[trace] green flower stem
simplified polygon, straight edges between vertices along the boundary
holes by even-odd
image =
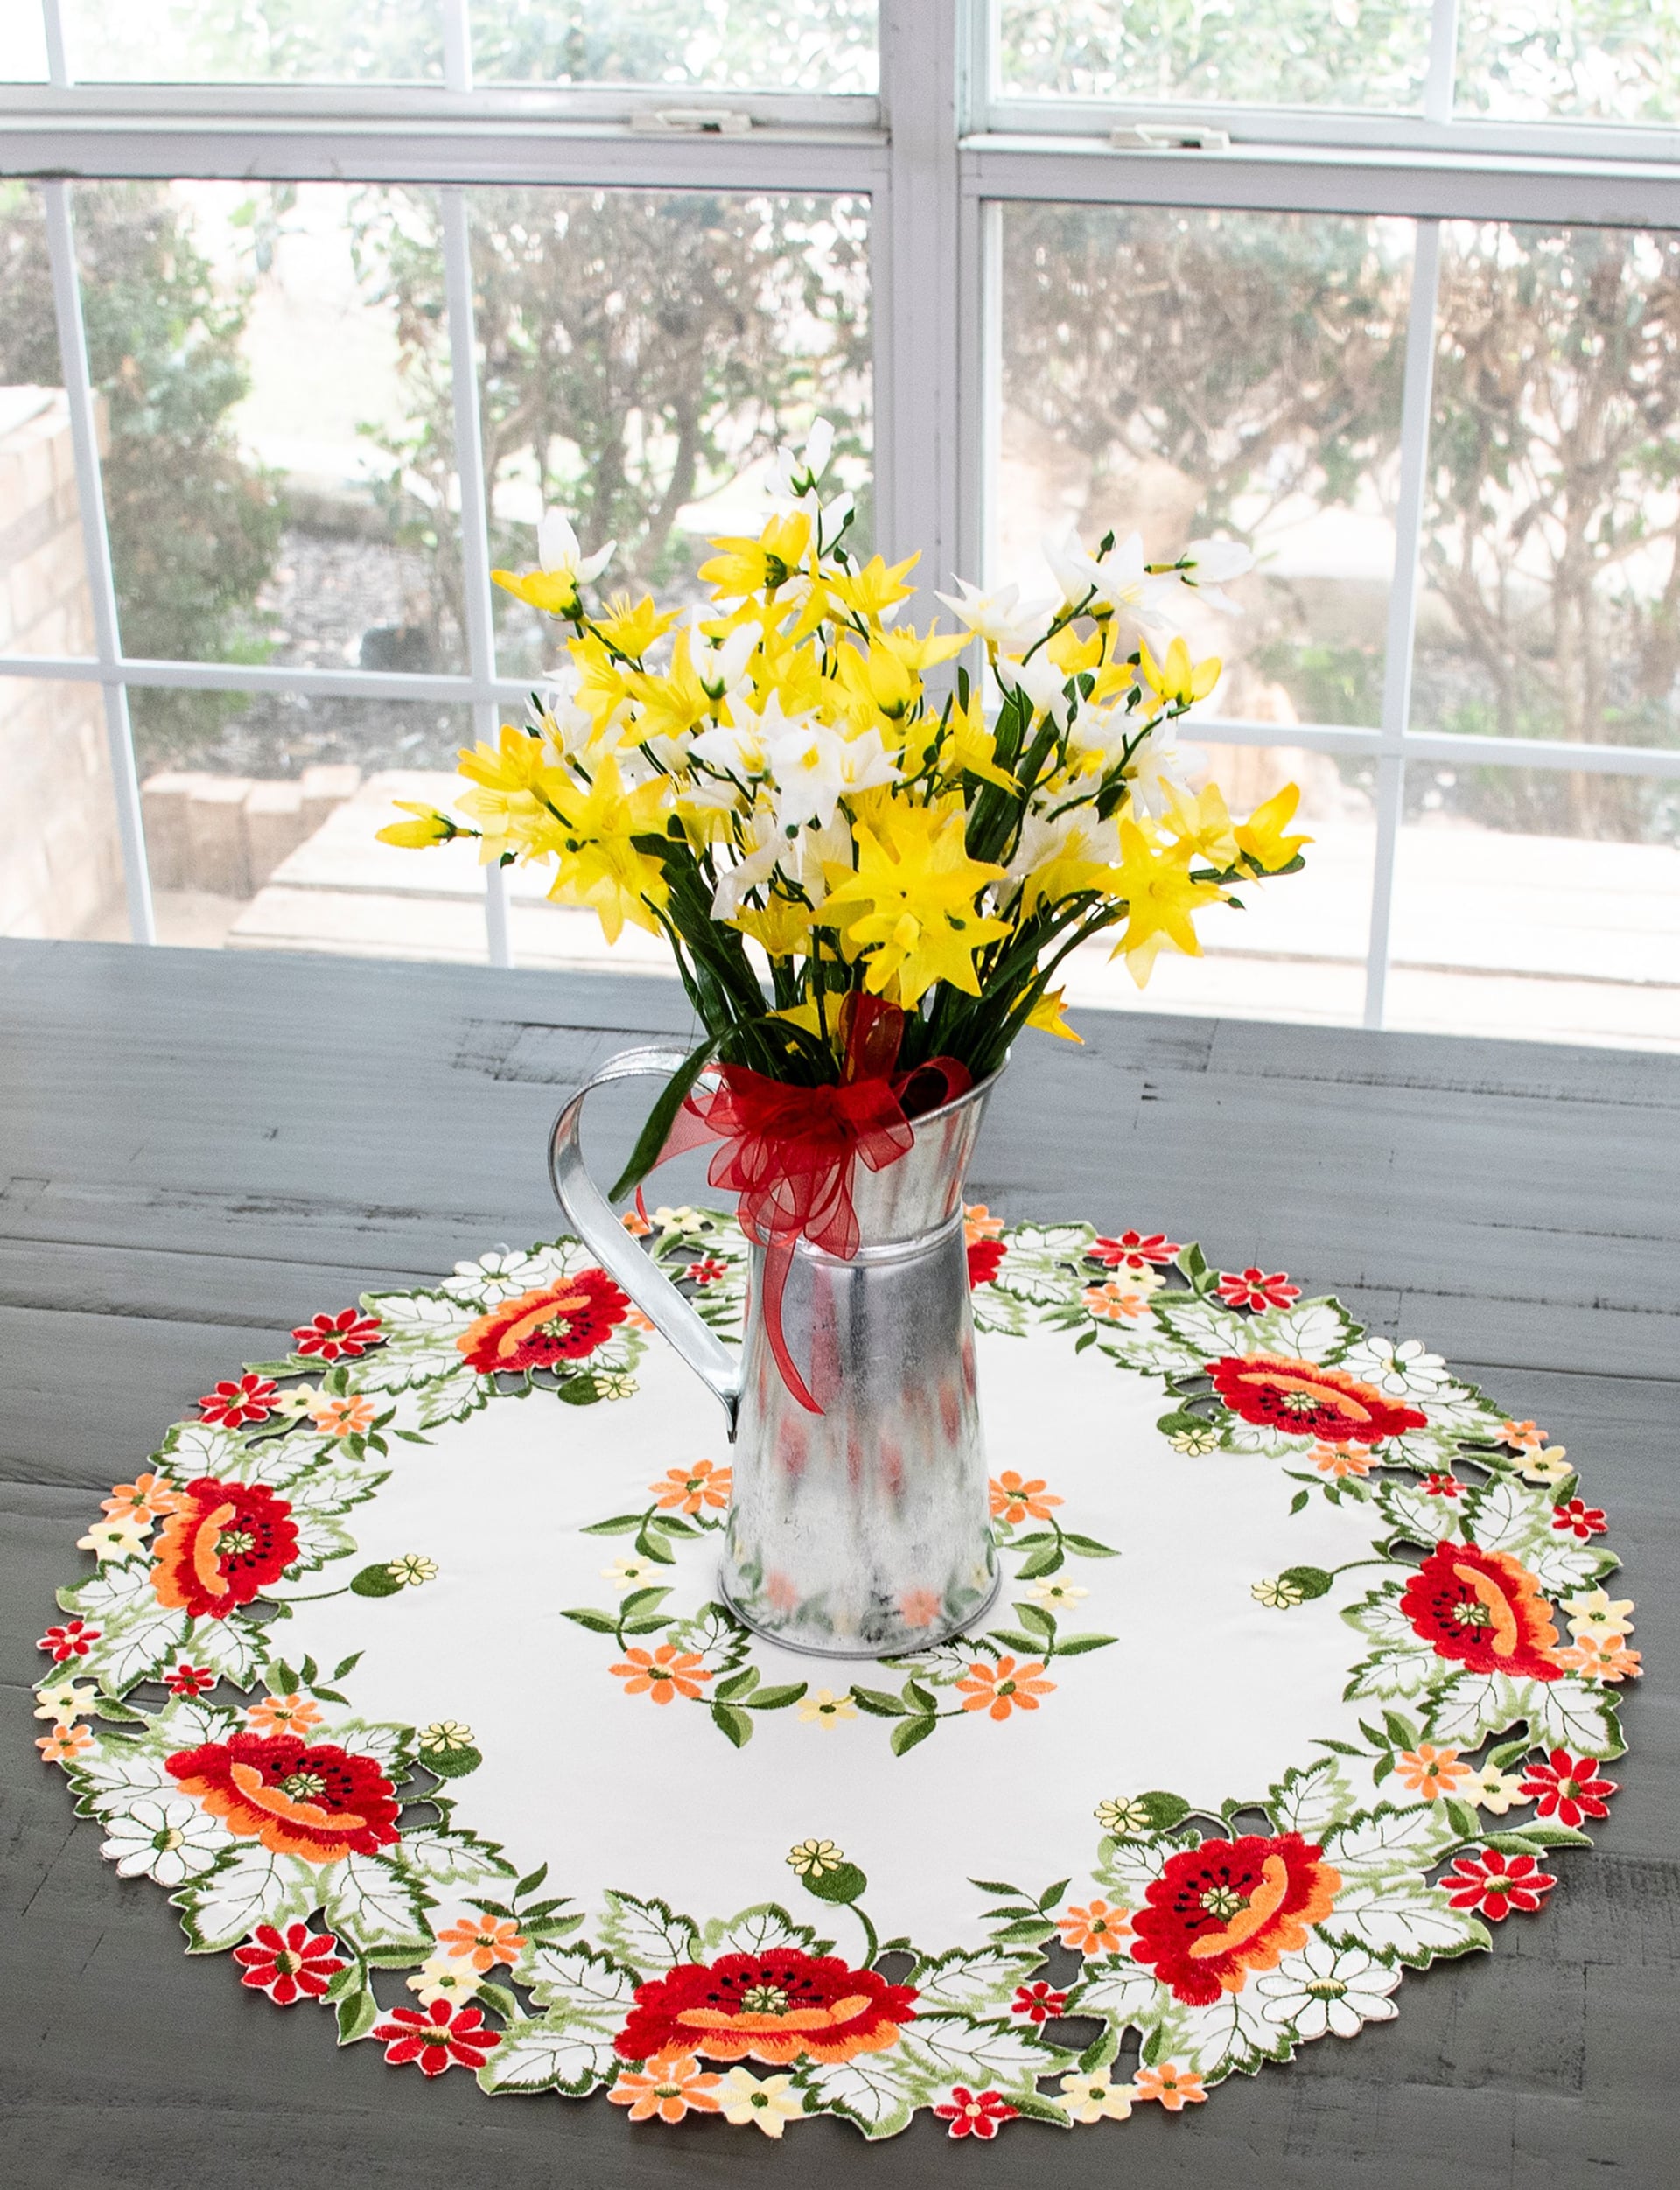
[[[351,1584],[346,1584],[333,1591],[285,1597],[276,1596],[266,1592],[262,1592],[268,1600],[282,1606],[316,1601],[323,1601],[350,1592]]]
[[[857,1901],[850,1905],[864,1930],[866,1942],[865,1967],[872,1967],[879,1951],[878,1937],[875,1928],[861,1906]]]

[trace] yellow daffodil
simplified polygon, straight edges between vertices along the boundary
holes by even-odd
[[[808,950],[812,915],[809,906],[774,892],[763,908],[744,907],[729,924],[752,938],[774,959],[805,955]]]
[[[903,723],[920,697],[920,682],[897,654],[873,638],[865,654],[850,641],[842,645],[835,653],[836,681],[846,697],[848,713],[854,726],[860,730],[877,724],[897,725]]]
[[[918,675],[930,667],[955,658],[969,643],[969,633],[940,633],[932,623],[925,633],[918,633],[913,626],[885,631],[872,644],[872,654],[878,645],[892,654],[907,670]]]
[[[1082,1046],[1083,1039],[1063,1017],[1064,990],[1046,990],[1026,1018],[1026,1025]]]
[[[458,753],[459,772],[472,787],[461,795],[458,804],[481,829],[481,863],[487,864],[511,851],[528,856],[549,846],[554,828],[553,801],[570,790],[572,780],[565,771],[554,766],[543,740],[512,725],[503,725],[495,747],[482,742]]]
[[[952,778],[970,773],[1012,793],[1019,789],[1016,779],[995,762],[996,735],[986,724],[979,685],[971,691],[970,708],[965,710],[954,705],[939,752],[940,773]]]
[[[1209,783],[1194,800],[1175,785],[1166,786],[1168,810],[1162,823],[1167,831],[1187,849],[1222,871],[1235,864],[1238,849],[1224,798],[1217,784]]]
[[[444,843],[463,833],[449,817],[426,806],[399,799],[394,802],[399,809],[416,817],[408,822],[390,824],[376,832],[377,840],[405,849],[423,849]]]
[[[1168,943],[1188,955],[1200,955],[1202,950],[1190,916],[1202,906],[1222,900],[1222,893],[1214,885],[1190,880],[1191,850],[1180,842],[1155,843],[1136,822],[1123,819],[1118,828],[1122,856],[1113,894],[1128,904],[1128,921],[1112,955],[1124,955],[1138,987],[1144,987],[1158,951]]]
[[[773,593],[800,569],[810,543],[810,519],[804,512],[773,518],[757,540],[744,536],[724,536],[710,542],[723,552],[699,567],[698,577],[724,599],[767,591]]]
[[[654,934],[662,932],[653,908],[662,910],[669,901],[669,887],[661,860],[639,847],[634,838],[663,835],[668,800],[664,784],[655,781],[626,791],[615,762],[608,757],[586,788],[571,787],[558,800],[564,836],[558,851],[558,876],[549,894],[555,901],[595,909],[609,943],[616,941],[626,920]]]
[[[976,899],[986,884],[1002,878],[1002,868],[970,858],[965,847],[966,812],[960,800],[925,808],[900,800],[886,800],[872,809],[878,817],[872,826],[859,821],[855,829],[858,871],[825,865],[831,890],[817,914],[824,925],[837,928],[857,951],[869,953],[865,985],[912,1010],[928,989],[942,979],[973,996],[981,993],[973,962],[976,950],[1009,933],[1007,923],[976,912]]]
[[[827,594],[876,628],[888,610],[914,597],[914,589],[901,583],[905,575],[920,560],[919,551],[890,568],[878,553],[857,572],[827,575],[822,583]]]
[[[494,581],[517,598],[548,613],[574,620],[583,613],[579,585],[596,577],[609,562],[616,543],[611,542],[590,556],[584,556],[573,527],[558,511],[545,512],[538,528],[539,569],[522,575],[498,569],[491,573]]]
[[[1304,846],[1314,841],[1310,836],[1286,834],[1301,795],[1298,785],[1288,784],[1255,810],[1235,831],[1236,841],[1246,864],[1256,873],[1273,873],[1290,864]]]
[[[589,632],[569,642],[569,651],[577,668],[575,702],[594,719],[598,732],[631,698],[634,670],[627,670],[601,639]]]
[[[1100,626],[1087,638],[1082,638],[1071,623],[1062,626],[1048,641],[1044,651],[1066,677],[1080,672],[1097,670],[1102,663],[1106,640],[1105,629]]]
[[[673,646],[669,667],[663,672],[635,672],[627,681],[629,694],[640,709],[634,733],[640,743],[654,738],[680,738],[697,728],[710,717],[718,703],[691,660],[691,635],[687,630],[679,633]]]
[[[633,604],[628,594],[619,594],[610,599],[606,615],[596,619],[598,629],[613,649],[634,661],[640,661],[677,619],[678,611],[660,612],[649,595]]]
[[[1156,661],[1145,639],[1139,643],[1138,680],[1152,696],[1154,707],[1186,709],[1212,692],[1223,668],[1221,658],[1210,657],[1193,665],[1187,645],[1182,637],[1174,637],[1162,662]]]

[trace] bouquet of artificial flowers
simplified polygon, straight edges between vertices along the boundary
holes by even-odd
[[[775,504],[760,536],[720,538],[699,577],[712,588],[712,612],[662,612],[651,598],[587,600],[612,550],[584,556],[565,518],[550,512],[539,528],[540,569],[494,580],[567,628],[567,662],[524,724],[462,754],[458,817],[416,805],[382,837],[413,848],[476,836],[485,861],[553,863],[553,899],[595,909],[610,941],[627,920],[666,937],[705,1036],[654,1111],[620,1191],[651,1167],[683,1109],[731,1144],[713,1183],[746,1187],[748,1229],[812,1229],[809,1146],[831,1150],[820,1200],[878,1136],[996,1071],[1025,1026],[1067,1035],[1057,971],[1077,946],[1107,930],[1141,987],[1162,948],[1200,955],[1194,917],[1246,883],[1301,867],[1292,785],[1236,823],[1216,784],[1193,794],[1182,774],[1173,725],[1218,680],[1219,661],[1194,661],[1171,625],[1188,591],[1227,607],[1217,584],[1249,566],[1247,551],[1225,542],[1197,542],[1171,564],[1150,564],[1138,536],[1086,553],[1073,535],[1046,544],[1061,598],[1036,605],[960,584],[943,601],[961,629],[917,628],[905,563],[850,554],[850,499],[822,499],[830,435],[820,423],[802,453],[780,452]]]

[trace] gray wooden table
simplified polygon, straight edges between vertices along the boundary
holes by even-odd
[[[1283,1267],[1386,1332],[1421,1337],[1571,1450],[1612,1519],[1651,1676],[1630,1700],[1624,1789],[1592,1854],[1570,1857],[1545,1916],[1507,1924],[1495,1952],[1406,1978],[1398,2021],[1222,2088],[1206,2109],[1073,2134],[1017,2124],[992,2148],[953,2147],[930,2119],[874,2149],[839,2123],[809,2123],[786,2150],[714,2122],[636,2130],[605,2103],[484,2101],[467,2079],[393,2075],[371,2046],[334,2055],[324,2022],[234,1987],[225,1963],[191,1964],[163,1894],[116,1879],[31,1747],[34,1648],[97,1492],[130,1475],[164,1425],[239,1361],[274,1356],[299,1314],[368,1287],[430,1281],[461,1256],[553,1234],[540,1149],[557,1101],[618,1046],[688,1025],[679,992],[664,983],[83,946],[0,944],[0,1679],[4,1682],[0,2180],[19,2190],[169,2184],[172,2190],[309,2190],[324,2184],[624,2189],[700,2183],[915,2184],[1322,2186],[1324,2190],[1572,2190],[1603,2180],[1636,2190],[1676,2183],[1680,1765],[1676,1430],[1680,1418],[1680,1058],[1166,1018],[1085,1014],[1086,1051],[1040,1041],[1013,1067],[987,1122],[973,1188],[1011,1217],[1076,1215],[1200,1237],[1225,1265]],[[602,1161],[626,1144],[633,1116],[607,1104]]]

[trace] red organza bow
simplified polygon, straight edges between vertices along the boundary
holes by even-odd
[[[915,1138],[910,1118],[963,1094],[972,1082],[969,1069],[953,1058],[941,1057],[908,1073],[894,1073],[905,1022],[901,1008],[866,994],[844,997],[839,1022],[846,1049],[839,1084],[816,1088],[792,1087],[739,1066],[716,1066],[716,1086],[697,1088],[683,1104],[660,1160],[714,1139],[724,1142],[708,1167],[710,1184],[739,1193],[738,1219],[746,1233],[766,1248],[764,1320],[772,1351],[788,1391],[810,1412],[822,1412],[789,1354],[782,1326],[781,1302],[795,1243],[800,1238],[843,1260],[855,1255],[860,1240],[851,1187],[857,1161],[878,1172],[909,1151]]]

